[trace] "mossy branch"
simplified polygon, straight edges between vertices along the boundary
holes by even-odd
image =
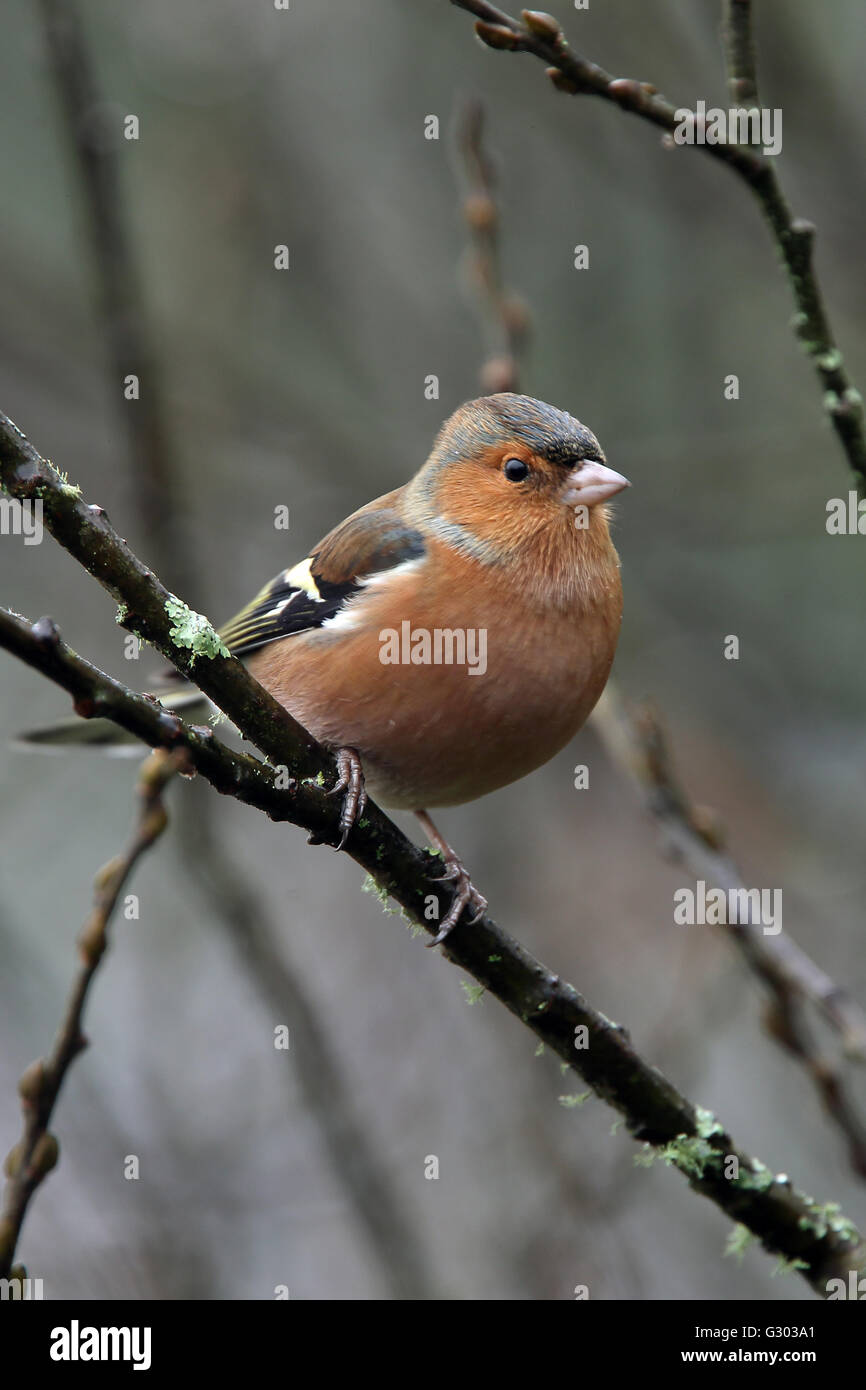
[[[755,196],[775,241],[796,305],[792,328],[812,363],[822,388],[824,408],[837,435],[861,493],[866,491],[866,432],[862,396],[850,380],[830,326],[814,264],[815,226],[794,216],[776,175],[773,161],[744,144],[704,143],[694,147],[739,175]],[[523,10],[519,21],[485,0],[450,0],[453,4],[476,17],[475,33],[489,48],[530,53],[549,65],[547,71],[556,89],[570,95],[590,95],[602,98],[656,126],[671,137],[679,125],[678,110],[651,83],[614,77],[600,66],[583,58],[570,47],[557,20],[539,11]],[[726,0],[724,32],[727,46],[730,83],[748,93],[748,105],[755,105],[757,94],[748,0]]]
[[[88,507],[5,417],[0,416],[0,483],[19,500],[42,500],[45,527],[125,607],[124,622],[149,640],[194,681],[265,752],[272,765],[225,748],[210,729],[193,728],[149,698],[134,693],[69,650],[49,619],[32,625],[5,610],[0,616],[0,644],[71,693],[81,715],[111,718],[152,745],[186,751],[190,765],[218,789],[265,811],[272,818],[305,826],[315,841],[337,842],[339,809],[321,784],[334,779],[332,758],[231,658],[175,645],[166,604],[172,598],[114,531],[100,508]],[[499,1000],[624,1118],[632,1136],[658,1150],[686,1176],[691,1186],[762,1240],[767,1249],[793,1262],[817,1292],[825,1296],[827,1279],[866,1271],[866,1244],[852,1224],[840,1217],[829,1224],[819,1219],[823,1208],[735,1146],[720,1124],[681,1095],[667,1078],[638,1055],[625,1029],[605,1016],[486,916],[471,925],[460,922],[443,947],[444,954]],[[406,916],[433,935],[438,923],[425,918],[421,906],[435,895],[441,915],[450,905],[452,891],[446,883],[430,880],[431,857],[411,843],[379,809],[370,804],[345,849],[403,909]],[[290,769],[294,780],[287,787],[273,764]]]

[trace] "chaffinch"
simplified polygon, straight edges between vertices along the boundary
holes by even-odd
[[[606,502],[629,483],[609,467],[592,432],[567,413],[526,396],[504,393],[469,401],[445,422],[423,467],[406,485],[366,505],[331,531],[302,562],[278,574],[220,633],[227,646],[318,740],[336,752],[339,776],[335,791],[343,792],[343,844],[363,806],[367,790],[383,807],[412,810],[445,861],[444,877],[455,882],[454,902],[431,946],[444,939],[468,905],[477,917],[486,907],[458,857],[432,824],[426,809],[465,803],[518,779],[553,757],[580,729],[606,685],[617,642],[623,608],[618,557],[610,538]],[[160,697],[178,710],[197,694]]]

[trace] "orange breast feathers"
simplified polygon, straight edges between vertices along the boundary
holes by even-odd
[[[599,507],[592,538],[584,531],[579,554],[569,543],[566,552],[542,534],[531,560],[524,554],[519,570],[507,564],[485,566],[452,551],[439,557],[440,541],[428,541],[428,554],[368,580],[335,619],[320,627],[267,645],[248,659],[253,674],[319,739],[333,748],[350,746],[359,752],[371,796],[385,806],[408,809],[458,804],[479,797],[534,770],[566,745],[584,722],[605,686],[614,655],[623,610],[618,560]],[[555,585],[557,565],[566,569]]]

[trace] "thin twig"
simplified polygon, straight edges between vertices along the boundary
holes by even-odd
[[[771,996],[766,1022],[772,1036],[803,1063],[830,1117],[846,1138],[852,1168],[866,1178],[866,1132],[848,1095],[839,1068],[819,1050],[811,1037],[801,1006],[810,1002],[841,1036],[845,1056],[861,1062],[866,1060],[866,1014],[784,931],[766,936],[749,907],[745,919],[725,923],[724,928],[742,954],[750,970],[763,982]],[[706,811],[693,805],[676,775],[662,728],[654,711],[646,705],[633,713],[625,709],[616,692],[609,687],[596,709],[593,724],[610,756],[635,782],[663,833],[663,846],[668,856],[685,863],[694,876],[726,894],[737,893],[737,902],[750,903],[744,879],[736,863],[723,847],[720,826]]]
[[[213,816],[200,814],[205,797],[199,797],[195,818],[190,820],[188,872],[195,878],[212,911],[225,925],[233,948],[272,1018],[290,1021],[295,1076],[331,1166],[379,1260],[383,1276],[395,1299],[429,1302],[440,1296],[418,1235],[390,1179],[370,1125],[365,1125],[327,1030],[298,971],[286,956],[286,942],[276,949],[277,936],[261,896],[254,889],[249,876],[238,869],[227,846],[213,834]]]
[[[76,0],[41,0],[47,47],[79,174],[110,360],[111,381],[127,433],[132,480],[143,539],[159,573],[171,575],[182,590],[190,590],[195,564],[176,460],[177,454],[153,336],[149,330],[138,262],[128,224],[116,146],[117,134],[97,127],[104,107]],[[297,1071],[309,1112],[319,1129],[336,1176],[356,1212],[394,1297],[430,1300],[436,1296],[425,1266],[420,1240],[399,1203],[384,1166],[351,1103],[351,1089],[342,1077],[336,1055],[329,1049],[326,1030],[300,977],[269,944],[278,936],[248,878],[233,860],[213,819],[214,804],[210,798],[200,800],[194,824],[182,816],[177,826],[194,880],[229,937],[260,996],[295,1020],[295,1031],[304,1033],[304,1046],[297,1051]],[[125,401],[120,389],[124,376],[131,372],[139,376],[140,399]]]
[[[751,19],[751,0],[723,0],[723,12],[722,33],[727,55],[728,81],[730,96],[735,107],[749,109],[758,106],[758,97],[756,67],[756,52]]]
[[[189,593],[191,574],[190,545],[172,435],[168,425],[157,356],[148,326],[137,260],[125,212],[118,147],[123,142],[121,129],[107,127],[109,109],[100,93],[76,0],[41,0],[44,31],[51,69],[78,170],[105,339],[108,346],[111,389],[126,436],[132,461],[131,478],[139,520],[157,571]],[[138,377],[138,398],[127,398],[123,390],[126,377]]]
[[[600,1096],[624,1115],[630,1134],[650,1145],[685,1175],[691,1186],[756,1235],[771,1250],[791,1260],[819,1295],[827,1296],[829,1278],[848,1278],[848,1270],[866,1271],[866,1244],[852,1223],[794,1188],[786,1174],[775,1177],[767,1168],[738,1148],[713,1116],[690,1103],[657,1069],[644,1062],[632,1045],[625,1029],[599,1012],[487,916],[469,925],[459,923],[446,942],[442,953],[496,997]],[[333,802],[311,778],[284,789],[272,767],[223,746],[210,730],[191,728],[144,697],[136,695],[70,651],[47,619],[34,626],[0,609],[0,644],[72,694],[80,708],[92,708],[157,746],[169,737],[216,789],[264,810],[271,818],[304,825],[317,841],[338,835]],[[420,910],[432,894],[439,903],[438,921],[450,902],[451,890],[438,878],[430,880],[431,860],[370,802],[346,849],[368,871],[385,897],[393,897],[410,921],[432,933],[438,928]]]
[[[784,933],[767,939],[753,922],[728,924],[728,929],[750,969],[771,992],[765,1023],[772,1036],[803,1064],[832,1120],[844,1134],[854,1172],[866,1177],[866,1135],[837,1067],[817,1049],[802,1014],[801,1001],[809,999],[841,1034],[846,1055],[866,1061],[866,1014]],[[631,716],[612,678],[591,720],[609,754],[634,778],[654,814],[665,827],[665,847],[696,868],[696,876],[724,890],[745,888],[736,866],[711,843],[711,828],[703,825],[674,775],[671,760],[659,722],[648,708]],[[482,143],[482,109],[473,103],[461,124],[459,146],[475,186],[475,197],[466,204],[466,219],[477,245],[478,273],[476,280],[481,310],[507,302],[499,258],[499,215],[491,172],[491,160]],[[509,358],[510,384],[506,389],[519,390],[517,358],[513,353]],[[483,367],[482,381],[497,362],[496,356]],[[484,200],[479,214],[475,210],[475,200]],[[747,64],[749,51],[745,49],[741,62]],[[484,234],[479,237],[476,228],[480,222]]]
[[[479,305],[482,322],[488,326],[491,346],[480,375],[484,394],[518,391],[521,366],[528,339],[530,323],[527,307],[521,298],[506,288],[501,267],[499,228],[500,218],[495,192],[496,182],[493,161],[483,142],[484,110],[480,102],[470,101],[461,111],[457,127],[457,143],[467,188],[463,211],[472,244],[469,261],[470,283]]]
[[[793,329],[816,370],[822,389],[824,406],[861,491],[866,491],[866,434],[862,398],[848,376],[828,320],[813,260],[815,229],[811,223],[794,217],[775,173],[773,162],[745,145],[704,143],[695,146],[709,157],[729,167],[742,178],[757,199],[777,244],[796,306]],[[677,108],[659,94],[653,84],[625,78],[616,79],[597,64],[587,61],[569,46],[556,19],[536,11],[523,10],[521,22],[484,0],[449,0],[476,17],[475,33],[491,48],[530,53],[549,64],[548,73],[557,89],[566,93],[598,96],[645,120],[672,136],[681,123],[678,115],[686,108]],[[735,33],[736,81],[748,81],[749,70],[743,27],[748,25],[748,7],[739,0],[731,0],[738,14],[731,16]]]
[[[161,795],[185,754],[152,753],[141,767],[137,787],[140,803],[136,827],[126,850],[104,866],[95,879],[94,904],[78,941],[80,962],[50,1056],[29,1065],[19,1083],[24,1121],[22,1137],[6,1157],[7,1182],[0,1217],[0,1279],[10,1275],[23,1221],[34,1193],[58,1160],[59,1146],[49,1127],[54,1109],[71,1064],[88,1043],[83,1031],[83,1018],[91,986],[109,944],[108,927],[122,891],[138,861],[160,836],[168,822]]]

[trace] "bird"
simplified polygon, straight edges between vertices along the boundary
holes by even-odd
[[[609,500],[631,484],[609,466],[595,434],[567,412],[525,395],[503,392],[465,402],[443,423],[425,463],[406,484],[365,505],[330,531],[301,562],[273,577],[219,633],[226,646],[301,724],[335,754],[338,776],[332,792],[343,794],[340,847],[344,845],[370,794],[384,808],[413,812],[444,863],[442,878],[454,884],[451,904],[429,946],[443,942],[468,908],[474,923],[488,907],[461,860],[430,819],[429,810],[471,802],[532,772],[559,752],[581,728],[605,687],[612,666],[622,619],[620,563],[609,530]],[[106,742],[121,734],[113,725],[101,732],[77,721],[85,743]],[[186,713],[199,691],[160,695],[165,706]],[[30,743],[54,741],[47,730],[22,736]]]

